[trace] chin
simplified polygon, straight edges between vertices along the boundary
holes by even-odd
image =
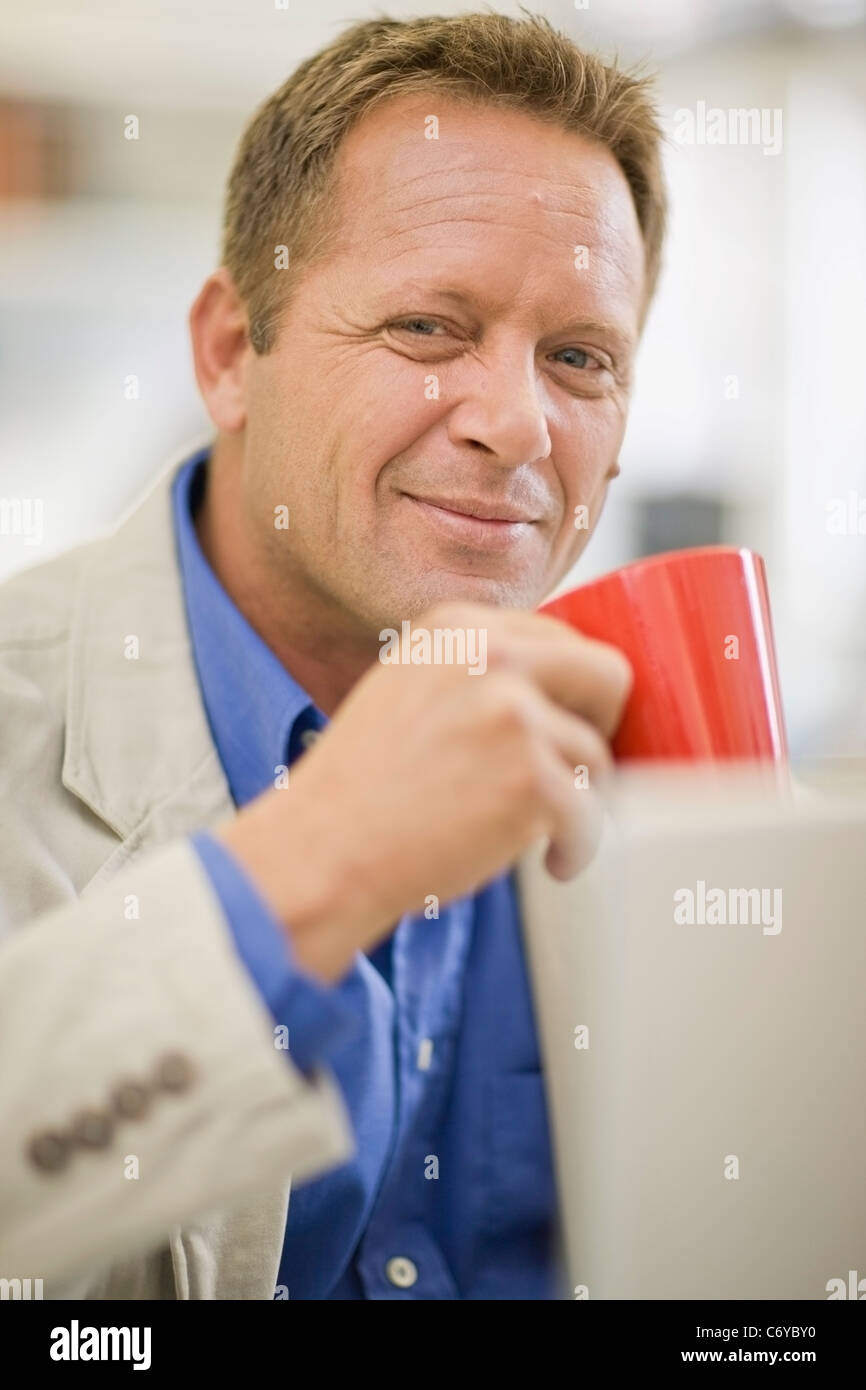
[[[525,579],[510,579],[439,572],[441,573],[425,576],[414,591],[405,593],[399,601],[402,618],[413,618],[435,604],[447,601],[465,601],[485,603],[506,608],[532,608],[542,601],[544,594],[543,584]]]

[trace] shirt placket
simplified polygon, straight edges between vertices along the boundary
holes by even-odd
[[[388,1166],[356,1258],[356,1269],[369,1299],[454,1299],[460,1296],[451,1271],[432,1233],[428,1217],[431,1195],[426,1183],[440,1180],[430,1172],[435,1159],[435,1134],[440,1130],[458,1048],[465,971],[472,937],[474,901],[468,897],[446,907],[443,920],[429,921],[419,916],[404,919],[394,934],[392,963],[396,1018],[396,1051],[400,1137]]]

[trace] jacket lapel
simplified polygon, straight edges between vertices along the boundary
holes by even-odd
[[[171,485],[181,460],[173,460],[113,532],[91,545],[75,607],[71,632],[65,751],[61,774],[63,785],[115,831],[121,842],[83,891],[110,877],[153,847],[224,819],[235,808],[210,731],[200,692],[188,630],[172,513]],[[215,1215],[189,1229],[176,1228],[169,1236],[178,1298],[272,1299],[279,1262],[290,1188],[289,1180],[239,1209]]]
[[[88,805],[124,842],[123,849],[104,866],[98,877],[111,876],[124,861],[144,849],[232,811],[232,803],[201,700],[188,631],[171,512],[171,485],[178,466],[173,464],[161,474],[146,495],[112,534],[93,544],[80,586],[72,622],[65,750],[62,772],[63,785]]]

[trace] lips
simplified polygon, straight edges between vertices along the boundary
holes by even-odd
[[[522,510],[506,503],[490,503],[476,499],[451,499],[426,496],[422,497],[406,494],[414,501],[451,513],[484,521],[510,523],[533,523],[538,519]]]
[[[491,504],[475,499],[427,499],[403,493],[403,498],[439,542],[465,550],[502,554],[525,543],[528,537],[532,535],[534,518],[503,503]],[[479,515],[469,507],[485,513]]]

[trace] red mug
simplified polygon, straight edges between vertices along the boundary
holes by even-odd
[[[764,563],[760,556],[744,548],[711,546],[666,553],[639,560],[549,601],[540,611],[563,620],[583,633],[620,648],[632,664],[635,681],[611,747],[617,760],[751,760],[786,763],[788,754]]]

